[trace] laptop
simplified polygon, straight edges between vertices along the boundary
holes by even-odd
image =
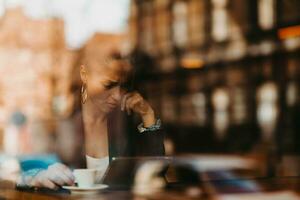
[[[170,157],[115,157],[117,158],[113,158],[111,162],[102,179],[102,183],[108,185],[109,189],[118,190],[126,190],[130,189],[134,186],[135,176],[142,165],[156,161],[167,167],[170,162],[171,162],[172,158]],[[161,176],[164,176],[165,171],[166,170],[162,169]]]

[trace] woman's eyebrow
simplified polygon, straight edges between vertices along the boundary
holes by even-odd
[[[111,83],[119,83],[119,80],[108,80],[104,81],[104,84]]]

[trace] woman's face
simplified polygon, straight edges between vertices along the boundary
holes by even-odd
[[[88,66],[82,66],[81,73],[82,81],[86,84],[87,88],[88,98],[94,105],[104,113],[108,113],[120,104],[122,96],[125,94],[125,90],[120,87],[120,86],[125,80],[130,67],[128,63],[124,61],[120,60],[112,59],[108,59],[98,66],[94,65]],[[85,79],[82,74],[85,73]]]

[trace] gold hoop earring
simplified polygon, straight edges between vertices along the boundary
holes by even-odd
[[[83,84],[81,88],[81,100],[82,104],[85,104],[88,97],[87,91],[87,87],[86,84]]]

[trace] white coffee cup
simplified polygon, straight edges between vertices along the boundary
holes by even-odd
[[[91,187],[95,185],[96,181],[96,174],[97,170],[95,169],[75,169],[73,172],[73,174],[78,185],[78,187]]]

